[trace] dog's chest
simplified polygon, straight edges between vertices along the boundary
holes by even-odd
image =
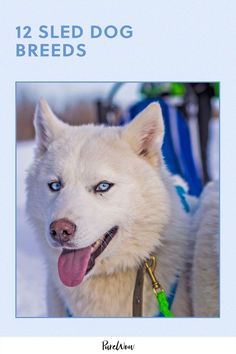
[[[133,313],[133,309],[132,307],[136,273],[135,271],[130,271],[128,272],[123,272],[108,276],[97,276],[89,279],[80,286],[74,289],[64,288],[62,289],[64,299],[66,299],[66,305],[69,311],[73,316],[77,317],[132,317]],[[143,316],[153,316],[157,311],[155,298],[151,287],[148,281],[145,278],[143,293]]]
[[[133,294],[136,272],[123,272],[108,276],[98,276],[90,278],[78,287],[73,289],[63,289],[64,296],[67,300],[67,305],[73,316],[92,317],[121,317],[132,316],[132,308]]]

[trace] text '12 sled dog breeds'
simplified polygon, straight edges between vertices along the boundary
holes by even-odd
[[[213,317],[219,315],[218,294],[218,207],[218,183],[208,184],[198,202],[194,201],[194,212],[186,213],[176,192],[172,177],[168,171],[162,158],[161,149],[164,133],[163,119],[159,104],[151,104],[125,127],[108,127],[91,125],[69,126],[56,117],[45,100],[41,100],[37,107],[35,115],[36,146],[35,159],[27,178],[27,209],[45,258],[47,269],[47,296],[49,316],[67,316],[68,312],[73,316],[86,317],[121,317],[133,316],[134,293],[137,289],[137,272],[145,261],[154,256],[157,263],[153,273],[156,278],[168,295],[176,283],[175,293],[171,310],[175,316],[192,316]],[[148,272],[142,270],[141,306],[142,316],[156,316],[159,311]]]

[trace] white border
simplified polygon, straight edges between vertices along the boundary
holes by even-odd
[[[1,354],[10,354],[14,353],[21,354],[32,354],[52,353],[63,354],[68,353],[73,354],[77,354],[81,352],[84,354],[114,352],[119,352],[116,350],[102,350],[102,344],[103,340],[108,340],[110,344],[116,345],[117,341],[121,343],[131,344],[135,346],[133,350],[118,350],[121,352],[140,354],[148,353],[179,354],[197,354],[201,353],[206,354],[221,354],[226,352],[228,354],[235,354],[236,342],[236,338],[188,337],[183,337],[179,338],[173,337],[158,338],[148,337],[139,338],[135,337],[112,337],[96,338],[76,337],[68,338],[62,337],[58,338],[52,337],[48,338],[28,337],[21,338],[17,337],[10,338],[0,338],[0,350]]]

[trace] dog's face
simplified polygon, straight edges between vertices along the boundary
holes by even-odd
[[[160,150],[163,136],[163,124],[160,107],[156,104],[152,104],[131,123],[124,128],[96,126],[92,125],[77,127],[70,126],[57,119],[45,101],[41,101],[37,108],[35,116],[35,125],[37,146],[35,162],[31,169],[27,180],[28,192],[27,208],[31,218],[35,225],[43,229],[48,243],[55,249],[60,249],[61,254],[58,261],[58,267],[60,278],[65,285],[72,286],[80,284],[85,277],[98,273],[105,269],[107,273],[118,267],[124,269],[129,266],[134,266],[151,252],[160,243],[159,236],[168,219],[168,197],[161,177],[162,161]]]

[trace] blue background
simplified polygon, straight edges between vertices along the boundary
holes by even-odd
[[[202,336],[236,335],[236,303],[233,298],[236,291],[235,269],[236,251],[236,226],[235,207],[236,203],[235,182],[236,161],[235,156],[236,109],[235,100],[236,72],[235,68],[236,58],[235,23],[236,3],[232,0],[222,2],[209,0],[205,1],[173,0],[166,1],[148,0],[144,2],[132,0],[71,1],[48,1],[32,2],[25,1],[7,1],[1,9],[1,78],[0,83],[2,128],[0,132],[1,151],[0,156],[1,175],[0,192],[1,239],[0,256],[0,277],[1,281],[0,302],[0,335],[67,336],[173,336],[177,335]],[[15,81],[38,81],[187,81],[221,81],[221,317],[217,319],[44,319],[15,319]],[[53,58],[20,58],[15,56],[15,45],[18,41],[15,28],[19,25],[28,25],[35,27],[43,24],[75,24],[86,26],[97,24],[101,26],[130,24],[134,29],[134,36],[130,39],[86,39],[87,55],[83,57]]]

